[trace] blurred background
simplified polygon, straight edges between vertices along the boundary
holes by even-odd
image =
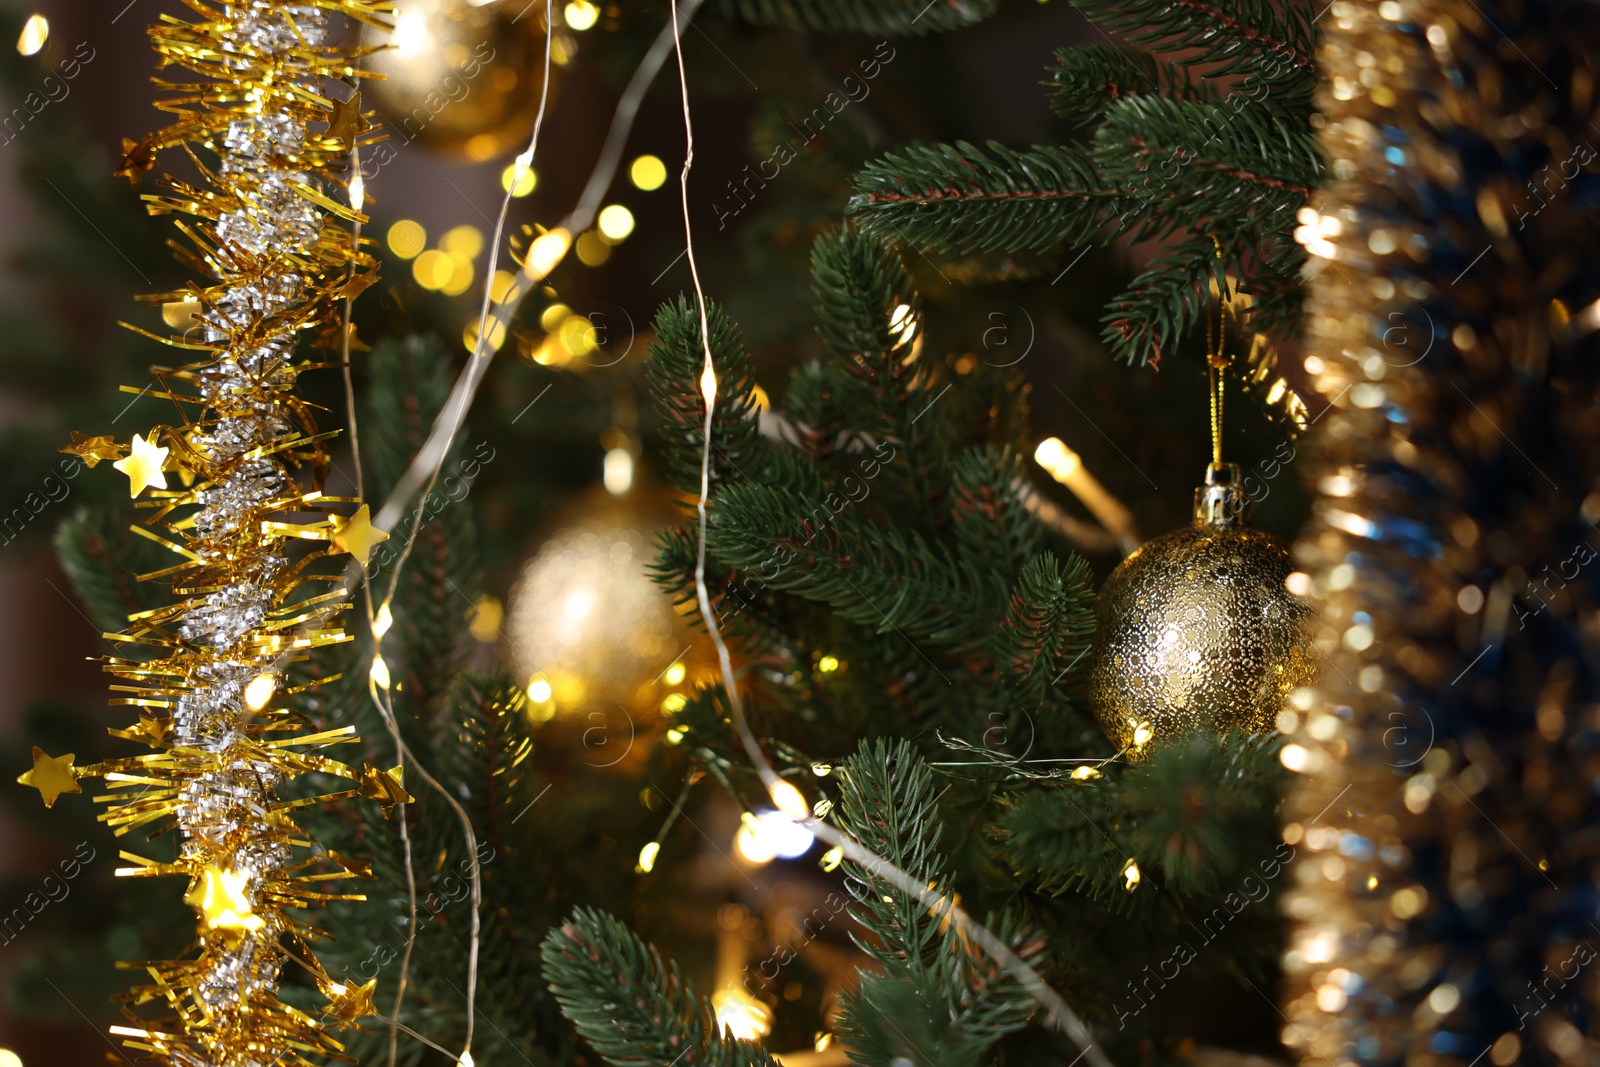
[[[181,907],[170,887],[112,885],[116,844],[82,796],[43,811],[37,793],[11,784],[35,744],[87,760],[109,751],[101,621],[79,599],[52,546],[61,525],[127,505],[125,481],[60,455],[72,432],[130,434],[157,419],[147,368],[180,356],[127,328],[182,329],[181,313],[134,297],[181,286],[187,276],[166,248],[170,223],[144,215],[138,189],[112,174],[129,139],[160,127],[146,25],[182,6],[162,0],[6,0],[0,11],[0,717],[0,857],[0,1044],[28,1065],[117,1062],[123,1054],[102,1036],[125,980],[112,961],[146,957],[151,928]],[[660,824],[664,794],[647,779],[650,750],[674,742],[659,718],[708,662],[646,574],[652,535],[675,518],[655,465],[643,369],[656,307],[689,287],[677,193],[684,129],[671,60],[644,102],[599,216],[546,286],[524,301],[471,414],[462,468],[440,507],[471,508],[479,541],[473,580],[439,609],[466,620],[476,644],[471,660],[512,670],[543,730],[536,760],[582,762],[593,774],[568,786],[624,796],[642,824]],[[789,369],[818,354],[807,269],[812,238],[842,220],[852,172],[882,152],[916,141],[1052,142],[1070,134],[1050,113],[1041,86],[1052,50],[1098,36],[1067,3],[1010,0],[978,27],[924,38],[827,37],[749,27],[710,0],[684,37],[698,135],[690,197],[705,288],[741,324],[761,385],[780,409]],[[436,390],[462,366],[487,275],[492,222],[537,109],[544,4],[402,0],[392,49],[375,63],[390,79],[364,91],[391,134],[366,161],[368,230],[383,260],[382,279],[357,304],[356,384],[365,396],[406,376]],[[928,304],[924,347],[1025,372],[1037,437],[1060,436],[1152,535],[1183,523],[1208,455],[1203,360],[1171,358],[1161,370],[1115,365],[1096,339],[1104,304],[1151,249],[1082,249],[1046,262],[960,264],[907,256]],[[533,176],[510,190],[513,248],[570,211],[592,170],[622,89],[668,15],[664,2],[556,3],[553,88]],[[695,812],[706,846],[685,879],[707,891],[676,902],[681,956],[706,971],[760,955],[761,917],[808,896],[809,843],[767,839],[714,800]],[[1293,477],[1281,477],[1258,502],[1258,526],[1292,534],[1304,510]],[[1250,468],[1278,442],[1246,408],[1230,426],[1233,457]],[[302,380],[332,426],[343,424],[338,374],[325,371]],[[837,930],[813,951],[818,982],[850,960]],[[780,142],[802,147],[774,179],[751,179]],[[831,94],[853,94],[818,136],[805,123]],[[1045,495],[1086,518],[1072,496],[1040,476]],[[630,839],[574,842],[573,848],[635,850]],[[1089,556],[1103,575],[1120,556],[1103,545]],[[373,429],[376,437],[424,433],[417,425]],[[335,484],[349,472],[337,442]]]

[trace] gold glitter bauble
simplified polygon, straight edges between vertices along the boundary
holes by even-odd
[[[402,152],[413,142],[476,163],[519,150],[530,137],[538,108],[544,65],[544,5],[508,0],[476,6],[461,0],[397,0],[393,33],[374,35],[374,42],[392,46],[371,56],[367,66],[385,79],[366,81],[364,89],[389,130],[389,140],[369,153],[380,166],[386,154]],[[551,70],[553,92],[558,67]]]
[[[1193,730],[1270,729],[1289,691],[1315,678],[1304,605],[1284,587],[1292,568],[1288,551],[1276,537],[1244,526],[1237,466],[1223,463],[1207,470],[1207,486],[1197,491],[1195,525],[1154,538],[1123,561],[1106,581],[1097,606],[1098,631],[1090,682],[1091,703],[1107,734],[1135,758],[1168,737]]]
[[[658,727],[664,714],[669,715],[714,671],[684,617],[675,612],[670,597],[649,578],[655,532],[671,524],[675,515],[664,495],[637,487],[619,498],[599,490],[567,511],[524,569],[512,591],[505,630],[511,666],[519,682],[529,687],[529,713],[537,720],[556,719],[582,728],[581,743],[592,766],[614,766],[635,749],[635,742]]]

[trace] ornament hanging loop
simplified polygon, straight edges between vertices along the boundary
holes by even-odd
[[[1242,474],[1239,465],[1223,461],[1222,437],[1225,393],[1225,376],[1232,359],[1226,352],[1226,320],[1224,305],[1231,297],[1225,280],[1213,275],[1210,285],[1215,308],[1215,319],[1207,317],[1207,355],[1212,453],[1211,461],[1207,468],[1204,485],[1196,489],[1193,516],[1195,528],[1247,526],[1249,498],[1242,485]],[[1212,237],[1218,261],[1224,257],[1220,241]]]
[[[1249,496],[1242,484],[1242,473],[1239,464],[1231,463],[1210,463],[1206,470],[1205,484],[1195,490],[1193,517],[1193,525],[1197,528],[1218,527],[1223,529],[1248,526]]]

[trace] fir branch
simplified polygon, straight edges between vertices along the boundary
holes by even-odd
[[[924,637],[943,646],[975,647],[989,630],[987,621],[1002,595],[974,563],[957,559],[948,549],[913,532],[888,527],[850,509],[851,498],[839,490],[817,495],[746,483],[726,489],[718,501],[708,536],[711,551],[719,560],[759,577],[765,585],[830,605],[842,616],[882,633],[896,630],[910,638]]]
[[[1173,99],[1215,102],[1215,94],[1206,82],[1195,82],[1184,67],[1160,59],[1145,50],[1109,45],[1063,47],[1055,52],[1055,64],[1049,68],[1050,105],[1057,114],[1081,127],[1093,126],[1102,119],[1107,108],[1117,101],[1130,96],[1157,95]]]
[[[755,24],[793,30],[900,35],[921,35],[947,31],[973,25],[993,14],[998,0],[729,0],[739,16]]]
[[[656,340],[652,342],[646,370],[655,404],[662,417],[663,450],[669,475],[675,485],[684,491],[698,493],[705,424],[705,406],[699,383],[704,361],[698,314],[692,303],[680,295],[677,301],[662,305],[655,319]],[[738,326],[713,303],[707,309],[711,353],[717,376],[716,416],[712,429],[711,488],[760,475],[763,456],[753,378]]]
[[[730,1038],[721,1032],[708,1005],[699,998],[676,964],[665,963],[655,948],[646,944],[617,919],[597,910],[578,907],[561,927],[549,931],[541,950],[546,978],[561,1008],[587,1043],[613,1067],[779,1067],[758,1043]]]
[[[830,354],[871,387],[891,422],[913,402],[915,388],[923,368],[909,359],[921,316],[921,301],[900,258],[881,241],[842,229],[820,236],[812,246],[811,264],[813,292],[817,295],[817,330]]]
[[[1128,288],[1108,302],[1101,336],[1114,356],[1132,365],[1159,365],[1160,360],[1209,311],[1213,283],[1220,288],[1227,286],[1227,262],[1217,258],[1211,237],[1191,234],[1164,250],[1137,277]]]
[[[1023,1027],[1035,1006],[1030,995],[989,961],[972,954],[949,920],[947,905],[927,905],[855,864],[847,864],[848,889],[859,905],[851,914],[873,938],[852,937],[856,944],[882,966],[882,974],[864,973],[857,988],[840,996],[842,1011],[837,1030],[858,1063],[883,1067],[902,1060],[929,1067],[981,1064],[998,1038]],[[941,834],[933,776],[905,741],[879,740],[864,745],[840,767],[839,820],[863,845],[921,882],[948,891],[945,862],[937,850]],[[1014,923],[999,923],[998,935],[1013,944],[1021,941]]]
[[[1323,173],[1320,149],[1308,131],[1260,108],[1235,109],[1224,106],[1151,97],[1129,97],[1110,107],[1094,138],[1093,158],[1104,181],[1127,190],[1136,206],[1119,221],[1137,241],[1163,237],[1177,230],[1213,230],[1225,234],[1244,229],[1288,228]]]
[[[988,445],[967,450],[958,457],[951,470],[947,509],[959,556],[1011,575],[1018,572],[1037,551],[1044,530],[1017,490],[1025,470],[1019,455],[1007,447]]]
[[[1081,661],[1089,647],[1095,627],[1094,616],[1095,594],[1091,569],[1081,557],[1073,556],[1063,565],[1048,551],[1031,562],[1018,580],[997,638],[998,659],[1016,690],[1030,707],[1041,707],[1058,689],[1061,678]]]
[[[883,239],[951,252],[1040,250],[1090,239],[1111,216],[1134,206],[1122,192],[1103,181],[1090,157],[1076,148],[1041,146],[1020,153],[990,141],[987,153],[966,141],[950,145],[911,147],[871,163],[853,179],[856,192],[847,207],[864,230]]]
[[[1206,75],[1213,78],[1244,72],[1276,85],[1295,85],[1315,78],[1315,37],[1310,5],[1294,0],[1284,5],[1273,0],[1234,0],[1225,4],[1212,0],[1076,0],[1092,21],[1138,45],[1156,45],[1165,53],[1184,53],[1179,62],[1192,66],[1217,66]]]

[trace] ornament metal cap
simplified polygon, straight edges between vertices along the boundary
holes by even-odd
[[[1218,527],[1227,528],[1248,526],[1249,498],[1242,486],[1242,473],[1238,463],[1210,463],[1206,469],[1205,484],[1195,489],[1193,523],[1196,528]]]

